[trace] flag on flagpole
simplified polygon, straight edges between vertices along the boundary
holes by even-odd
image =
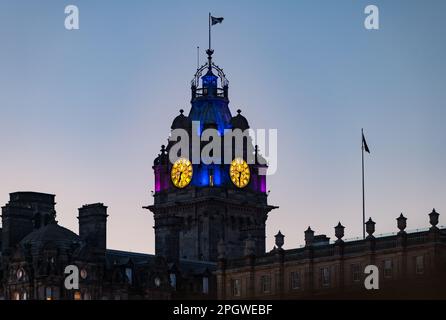
[[[362,137],[363,147],[366,152],[370,154],[370,151],[365,138],[364,134],[362,134]]]
[[[214,25],[218,24],[223,22],[224,18],[222,17],[215,17],[211,16],[211,24]]]

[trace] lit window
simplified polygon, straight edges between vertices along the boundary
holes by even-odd
[[[27,293],[25,290],[22,294],[22,300],[27,300],[28,298]]]
[[[81,300],[81,293],[77,291],[74,293],[74,300]]]
[[[239,279],[235,279],[233,280],[232,281],[232,290],[233,296],[240,296],[241,292],[240,284],[240,280]]]
[[[12,296],[12,300],[20,300],[20,293],[18,292],[14,292]]]
[[[392,277],[392,268],[393,270],[392,260],[389,259],[384,261],[384,276],[385,278],[389,278]]]
[[[325,287],[329,287],[330,285],[330,271],[328,267],[323,267],[325,268],[321,268],[321,274],[322,286]]]
[[[203,294],[208,294],[209,292],[209,278],[207,277],[203,277]]]
[[[424,272],[424,256],[417,256],[416,259],[416,274],[423,274]]]
[[[266,275],[261,277],[261,289],[263,293],[267,293],[271,291],[271,280],[270,276],[266,276]]]
[[[353,282],[359,282],[361,279],[361,273],[360,264],[358,263],[356,264],[352,264],[351,266],[352,278]]]
[[[209,168],[209,186],[212,186],[210,187],[214,186],[214,170],[213,168]],[[210,155],[212,157],[213,155],[214,154]],[[213,153],[213,150],[212,151]]]
[[[52,289],[51,287],[47,287],[45,291],[45,299],[48,300],[52,300]]]
[[[290,277],[290,288],[294,290],[299,289],[300,287],[300,274],[297,272],[291,272]]]

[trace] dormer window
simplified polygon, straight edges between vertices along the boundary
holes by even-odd
[[[19,268],[16,273],[16,276],[17,280],[21,280],[25,274],[25,272],[23,268]]]

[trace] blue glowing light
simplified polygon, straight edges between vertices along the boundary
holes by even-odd
[[[205,76],[202,77],[202,84],[203,88],[212,88],[217,87],[217,81],[218,77],[213,74],[208,72]]]

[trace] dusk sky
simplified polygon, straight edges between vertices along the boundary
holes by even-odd
[[[397,231],[395,220],[401,212],[408,218],[408,229],[429,227],[428,213],[435,207],[440,214],[440,224],[446,224],[446,21],[446,1],[423,0],[253,1],[150,1],[0,0],[0,205],[6,204],[12,191],[36,191],[56,194],[57,219],[61,225],[78,232],[77,209],[87,203],[103,202],[108,208],[108,248],[154,253],[153,215],[142,207],[153,203],[150,191],[155,189],[152,166],[161,144],[166,144],[172,121],[180,109],[190,110],[190,82],[196,69],[196,46],[202,47],[200,59],[204,62],[208,28],[208,12],[224,17],[223,23],[213,27],[214,61],[224,69],[229,80],[230,107],[233,114],[239,107],[253,128],[278,129],[278,172],[268,177],[269,203],[281,207],[271,212],[267,224],[267,250],[272,248],[278,229],[285,235],[285,249],[302,245],[307,226],[334,239],[334,226],[340,221],[346,228],[346,239],[362,235],[361,146],[361,128],[364,128],[371,154],[366,154],[366,212],[376,223],[376,234]],[[65,5],[76,4],[80,11],[80,30],[69,31],[64,28]],[[366,30],[364,8],[371,3],[380,8],[380,30]]]

